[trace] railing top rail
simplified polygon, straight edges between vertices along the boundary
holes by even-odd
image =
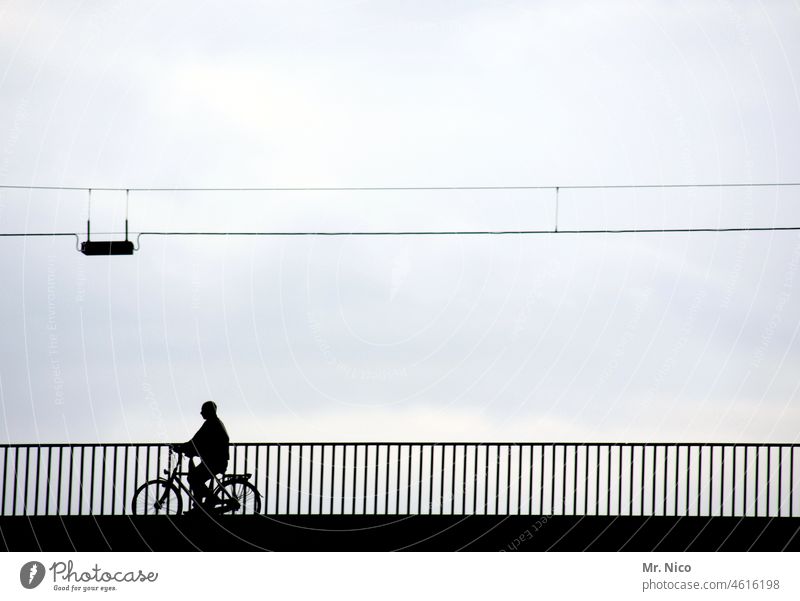
[[[362,446],[546,446],[625,446],[648,447],[681,447],[685,446],[704,447],[800,447],[800,442],[632,442],[605,442],[601,441],[587,442],[566,441],[562,442],[550,441],[496,441],[488,442],[466,441],[441,442],[423,441],[284,441],[262,442],[234,442],[229,443],[234,446]],[[92,447],[124,447],[167,446],[169,442],[112,442],[90,443],[72,442],[74,443],[0,443],[0,448],[69,448]]]

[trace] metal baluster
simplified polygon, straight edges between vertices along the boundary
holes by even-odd
[[[146,445],[146,458],[145,475],[145,479],[148,480],[150,479],[150,445]],[[156,474],[157,478],[158,474]]]
[[[346,474],[347,452],[347,447],[346,443],[343,447],[343,453],[341,475],[341,514],[345,514],[345,488]]]
[[[584,467],[584,505],[583,507],[584,511],[584,515],[589,515],[588,505],[589,473],[588,469],[589,459],[589,445],[584,445],[585,454]]]
[[[389,489],[390,467],[391,445],[387,444],[386,447],[386,485],[385,489],[386,493],[385,502],[385,509],[384,514],[389,514]],[[397,444],[397,475],[398,495],[399,493],[399,487],[400,477],[399,473],[400,465],[400,448]]]
[[[484,463],[481,471],[484,476],[484,496],[483,513],[484,515],[488,514],[488,483],[489,477],[488,454],[488,446],[481,445],[484,450]],[[476,464],[477,462],[477,447],[476,449]],[[476,483],[477,486],[477,480]]]
[[[530,465],[529,478],[528,509],[528,515],[533,515],[533,489],[534,467],[534,449],[532,443],[529,447],[529,453],[530,457],[529,461]]]
[[[675,477],[674,480],[675,484],[674,489],[674,514],[677,518],[678,514],[678,500],[679,478],[678,471],[679,473],[679,466],[680,446],[675,446],[675,468],[674,473]]]
[[[441,451],[440,456],[440,487],[439,510],[440,515],[444,513],[444,471],[445,449],[445,445],[440,446]]]
[[[607,488],[606,492],[607,500],[606,509],[607,515],[611,515],[611,460],[611,445],[606,445],[607,472]]]
[[[270,457],[272,444],[268,444],[266,448],[266,452],[264,474],[264,489],[265,493],[264,498],[264,513],[267,514],[269,505],[270,475],[270,470],[271,466]],[[278,508],[276,503],[275,508],[275,513],[278,513]],[[323,448],[323,462],[324,460],[324,446]]]
[[[12,506],[12,516],[17,515],[17,499],[19,495],[20,482],[19,481],[19,455],[21,451],[21,447],[15,447],[14,460],[14,479],[13,483]]]
[[[58,471],[55,477],[56,479],[55,515],[59,515],[61,510],[62,477],[63,469],[63,456],[64,446],[59,445],[57,453],[58,457]]]
[[[321,516],[322,512],[323,498],[324,467],[325,463],[325,445],[321,445],[321,461],[319,471],[319,498],[318,505],[319,507],[318,512]]]
[[[10,450],[10,447],[3,447],[3,466],[2,485],[2,489],[0,489],[0,516],[5,516],[6,495],[8,464],[8,454]]]
[[[794,459],[795,447],[790,445],[790,484],[789,499],[790,513],[790,517],[794,517],[793,493],[795,480],[794,476],[793,459]]]
[[[123,512],[122,510],[123,515],[127,514],[127,509],[128,505],[127,498],[127,492],[128,470],[128,453],[129,447],[126,445],[124,448],[124,454],[123,458],[124,462],[123,477],[123,503],[122,501]]]
[[[431,446],[430,462],[429,479],[429,490],[428,509],[428,513],[433,515],[433,496],[434,468],[434,464],[435,444]],[[377,498],[377,492],[376,494],[376,500]],[[377,488],[377,482],[376,485]]]
[[[759,477],[760,457],[760,446],[756,446],[755,449],[756,452],[755,467],[755,517],[758,517],[758,501],[760,494],[760,481]]]
[[[288,453],[287,462],[288,463],[287,470],[286,493],[286,513],[287,515],[291,513],[291,498],[293,489],[291,475],[292,471],[293,449],[294,445],[290,443],[287,447],[287,455]],[[344,499],[344,478],[343,476],[342,485],[342,513],[344,514],[345,510]],[[345,460],[346,458],[346,448],[345,450]]]
[[[456,445],[451,445],[453,452],[453,460],[450,465],[450,515],[455,514],[456,510]],[[399,455],[400,451],[398,449],[398,467],[400,467],[400,459]],[[400,482],[399,476],[396,481]]]
[[[629,515],[633,515],[633,507],[634,503],[633,499],[634,481],[634,457],[635,447],[631,445],[627,448],[629,448]]]
[[[297,496],[297,513],[298,515],[302,514],[302,504],[303,494],[302,490],[303,478],[303,443],[299,444],[298,463],[298,484],[296,496]],[[354,501],[355,494],[353,495],[353,503]]]
[[[736,487],[737,479],[736,477],[737,473],[736,469],[737,447],[733,445],[732,450],[732,495],[731,510],[730,515],[733,516],[735,512],[736,500]],[[720,515],[722,515],[722,507],[720,507]]]
[[[618,448],[618,495],[617,512],[617,516],[622,515],[621,510],[622,488],[622,482],[623,450],[624,448],[621,444]]]
[[[418,514],[422,514],[422,484],[423,462],[423,445],[419,444],[419,449],[418,484],[417,488],[418,500]]]
[[[102,456],[101,481],[101,488],[100,515],[105,515],[105,499],[106,477],[106,456],[107,454],[106,449],[107,449],[106,445],[101,446]]]
[[[663,516],[667,516],[667,496],[668,478],[667,474],[668,470],[668,448],[665,444],[663,447],[664,460],[663,465],[663,475],[662,508]]]
[[[407,470],[407,480],[406,503],[406,514],[411,516],[411,490],[412,484],[411,480],[412,456],[412,445],[410,444],[406,446],[408,446]]]
[[[714,445],[711,445],[711,458],[709,462],[708,471],[708,517],[712,517],[711,508],[711,502],[714,495]]]
[[[23,515],[28,515],[28,486],[29,482],[30,460],[30,453],[31,447],[26,445],[26,450],[25,471],[24,476],[23,495],[22,499],[23,505]]]
[[[156,459],[156,478],[161,478],[161,446],[157,444],[154,448]],[[169,499],[169,494],[166,498]],[[94,452],[93,455],[94,457]]]
[[[567,455],[567,445],[562,445],[562,479],[561,502],[561,515],[565,515],[566,511],[565,509],[566,499],[566,477]]]
[[[400,515],[400,499],[401,469],[401,445],[397,445],[392,445],[396,447],[397,460],[396,461],[396,483],[395,506],[395,515]]]
[[[783,447],[779,446],[778,447],[778,509],[777,511],[778,517],[782,517],[782,467]]]
[[[766,449],[767,460],[766,481],[766,505],[765,516],[769,518],[770,512],[770,502],[771,482],[772,478],[771,469],[771,447],[767,446]]]
[[[258,488],[259,475],[260,469],[260,452],[262,445],[258,444],[254,446],[255,450],[253,478],[255,487]],[[263,513],[266,513],[266,506],[262,507]],[[266,494],[264,497],[264,506],[266,504]],[[313,446],[312,448],[312,454],[313,452]]]
[[[47,463],[48,467],[47,476],[47,493],[45,497],[45,510],[44,514],[47,515],[49,514],[49,508],[51,491],[52,457],[52,446],[48,446],[48,456]],[[3,515],[2,506],[0,506],[0,515]]]
[[[142,481],[145,482],[151,479],[150,466],[150,445],[144,445],[143,447],[145,458],[144,472],[142,476]],[[133,489],[135,495],[135,491],[139,484],[138,480],[134,485]],[[191,460],[188,461],[191,463]]]
[[[647,446],[643,445],[640,447],[641,451],[641,463],[640,486],[640,515],[644,516],[645,514],[644,508],[645,488],[646,488],[645,477],[646,447]]]
[[[550,514],[556,514],[555,507],[555,463],[556,449],[555,445],[552,445],[551,450],[551,497]]]
[[[86,448],[85,446],[81,446],[80,472],[79,475],[79,500],[78,515],[83,515],[83,506],[82,504],[84,488],[84,471],[85,463],[84,459]]]
[[[642,461],[645,462],[648,448],[652,449],[651,454],[651,472],[649,472],[650,487],[651,493],[651,500],[649,512],[645,512],[642,508],[642,515],[655,516],[656,514],[656,489],[657,483],[656,474],[657,468],[656,445],[651,445],[648,443],[642,446]],[[646,470],[643,470],[642,474],[644,490],[647,488],[646,480],[647,474]],[[643,499],[645,495],[643,491]]]
[[[374,509],[373,514],[378,515],[379,477],[380,446],[375,444],[375,453],[374,476],[374,492],[373,496],[374,500]],[[433,456],[431,456],[431,484],[432,486],[433,462]],[[431,499],[428,503],[432,503]]]
[[[71,507],[73,484],[73,478],[74,456],[74,449],[77,448],[70,445],[69,450],[69,477],[68,496],[67,515],[71,514]]]
[[[517,515],[523,515],[522,506],[522,479],[523,475],[522,471],[523,455],[523,448],[517,445],[518,455],[518,471],[517,486],[518,490],[517,509]]]
[[[720,490],[720,516],[722,516],[724,512],[724,498],[725,476],[725,446],[722,447],[721,467]],[[732,504],[731,515],[733,515],[733,509],[735,505],[735,495],[732,500]],[[734,491],[735,489],[735,471],[734,469],[733,477]],[[733,447],[734,459],[735,462],[735,455],[736,447]]]
[[[411,446],[409,443],[408,448],[408,481],[406,484],[406,515],[411,515]]]
[[[703,446],[698,447],[698,464],[697,489],[697,506],[696,515],[699,516],[701,512],[701,486],[702,478],[703,450]]]
[[[577,515],[577,507],[578,495],[577,497],[578,481],[577,479],[578,475],[579,449],[579,445],[575,444],[571,445],[572,451],[573,466],[572,473],[572,483],[573,487],[572,504],[572,511],[571,515]],[[565,462],[567,453],[566,448],[564,448]],[[565,509],[565,515],[566,513],[566,507]],[[565,484],[566,486],[566,479]]]
[[[330,502],[329,513],[331,516],[334,512],[335,500],[335,471],[336,451],[337,445],[331,445],[332,453],[330,473]]]
[[[359,445],[354,445],[354,446],[352,487],[351,513],[354,514],[356,513],[355,506],[356,493],[357,485],[357,462]]]
[[[749,469],[749,447],[745,446],[744,449],[744,458],[745,464],[744,471],[743,494],[743,514],[746,518],[747,514],[747,503],[748,499],[747,494],[747,488]]]
[[[474,515],[477,513],[477,506],[478,484],[477,473],[478,475],[477,460],[478,456],[477,445],[473,445],[473,466],[472,489],[472,507],[471,514]],[[464,514],[467,515],[467,481],[466,477],[467,471],[467,467],[468,453],[466,445],[464,445],[464,466],[463,470],[464,478],[464,493],[463,504]]]
[[[544,493],[544,470],[545,448],[543,445],[540,445],[540,478],[539,511],[540,515],[544,515],[543,497]]]
[[[595,446],[595,480],[596,488],[595,511],[595,515],[599,515],[600,485],[600,446],[599,444]]]
[[[573,501],[572,514],[575,515],[577,514],[577,475],[578,453],[578,446],[573,444]]]
[[[34,508],[33,515],[38,515],[38,503],[39,499],[40,479],[41,446],[36,446],[36,457],[37,455],[36,464],[35,487],[34,496]]]
[[[282,444],[277,445],[276,488],[276,503],[275,508],[276,514],[280,515],[281,513],[280,509],[281,487],[282,448]],[[335,447],[334,449],[334,459],[335,457]]]
[[[474,447],[474,460],[473,491],[473,514],[477,514],[477,506],[478,484],[478,446],[477,443]]]
[[[166,514],[170,516],[171,500],[171,496],[167,492],[166,497]],[[158,446],[157,448],[159,467],[158,465],[158,470],[160,473],[160,466],[161,446]],[[171,460],[171,456],[169,450],[167,450],[167,467],[169,470]],[[167,487],[165,485],[165,492],[167,491]],[[160,477],[159,473],[156,477]]]
[[[691,461],[691,446],[687,446],[687,455],[686,478],[685,498],[686,506],[685,510],[686,512],[686,516],[690,516],[690,504],[689,500],[690,498],[689,494],[690,490],[690,483]]]
[[[303,444],[295,445],[289,444],[289,473],[286,479],[286,485],[288,489],[286,497],[286,513],[291,513],[292,505],[292,491],[294,491],[294,496],[297,500],[297,511],[296,516],[303,512],[301,510],[302,501],[301,488],[303,485]],[[294,452],[293,450],[295,446],[301,447],[298,455],[297,480],[297,489],[292,484],[292,464]]]
[[[249,474],[247,479],[253,478],[253,484],[257,492],[257,482],[258,482],[255,469],[258,465],[259,461],[259,457],[258,457],[261,445],[259,444],[255,444],[251,445],[245,445],[245,469],[244,473]],[[249,466],[252,461],[253,465],[253,472],[249,471]],[[246,509],[242,506],[242,514],[246,513]],[[250,460],[250,455],[251,449],[253,453],[253,458]],[[248,493],[245,491],[244,496],[247,496]],[[311,502],[309,501],[309,507]]]
[[[507,471],[506,494],[506,509],[505,513],[507,516],[510,512],[510,507],[511,479],[511,445],[507,445],[507,451],[506,455],[507,461]]]

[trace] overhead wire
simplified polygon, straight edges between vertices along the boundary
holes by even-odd
[[[738,232],[791,231],[800,231],[800,226],[766,226],[764,227],[675,228],[635,228],[579,229],[500,230],[429,230],[379,231],[150,231],[130,232],[131,235],[142,236],[261,236],[269,237],[288,236],[444,236],[448,235],[457,236],[526,235],[547,235],[562,234],[566,235],[595,234],[640,234],[673,233],[715,233]],[[0,233],[0,237],[55,236],[77,236],[74,232],[27,232],[23,233]],[[101,232],[110,235],[121,235],[126,232]]]
[[[486,236],[565,234],[569,235],[687,233],[764,232],[800,231],[800,226],[726,227],[637,228],[573,229],[560,229],[558,223],[560,190],[712,188],[777,187],[800,187],[800,182],[734,182],[728,183],[625,184],[510,186],[382,186],[360,187],[208,187],[134,188],[17,185],[13,184],[0,184],[0,189],[79,191],[88,192],[88,207],[90,219],[92,191],[125,192],[126,239],[129,201],[130,193],[155,192],[310,192],[339,191],[343,192],[376,191],[484,191],[511,190],[553,190],[555,194],[555,221],[553,229],[485,230],[454,230],[352,231],[150,231],[132,232],[138,243],[142,236],[328,236]],[[79,236],[73,232],[0,232],[0,237]]]
[[[556,190],[629,189],[719,188],[766,187],[800,187],[800,182],[735,182],[733,183],[688,183],[666,184],[597,184],[575,185],[511,185],[477,186],[462,185],[450,186],[378,186],[300,187],[124,187],[72,186],[47,186],[12,184],[0,184],[0,189],[71,191],[140,192],[330,192],[347,191],[351,192],[366,191],[475,191],[522,190]]]

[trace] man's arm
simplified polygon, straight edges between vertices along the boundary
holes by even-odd
[[[177,453],[191,457],[195,454],[190,450],[191,446],[191,441],[183,443],[172,443],[169,445],[170,449]]]
[[[203,424],[190,441],[172,446],[178,451],[189,457],[200,456],[200,450],[206,446],[209,433],[208,421],[203,423]]]
[[[203,438],[203,430],[204,424],[198,431],[191,440],[184,443],[176,443],[169,446],[177,452],[183,454],[188,457],[193,457],[198,455],[198,448],[203,445],[201,442]]]

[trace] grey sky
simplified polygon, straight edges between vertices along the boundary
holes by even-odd
[[[797,232],[480,238],[234,239],[144,237],[135,257],[91,258],[77,253],[70,238],[2,239],[0,376],[3,441],[179,440],[197,428],[200,402],[213,397],[235,440],[795,440],[800,429],[800,274],[800,237]],[[793,2],[662,2],[232,3],[82,2],[2,2],[0,6],[0,183],[103,187],[552,185],[774,181],[800,181],[800,9]],[[552,227],[555,206],[552,191],[416,192],[134,193],[129,200],[131,230],[506,229]],[[563,190],[559,202],[560,228],[800,225],[800,188],[726,190]],[[0,232],[84,231],[87,209],[86,193],[1,191]],[[105,192],[92,197],[92,231],[120,231],[124,217],[124,194]]]

